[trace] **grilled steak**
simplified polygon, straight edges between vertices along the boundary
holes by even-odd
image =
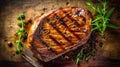
[[[91,33],[91,20],[92,22],[91,16],[89,11],[85,9],[74,7],[67,7],[65,8],[60,8],[52,11],[46,14],[45,14],[39,18],[39,20],[32,25],[31,31],[29,35],[29,41],[32,46],[40,55],[41,56],[40,59],[45,62],[49,61],[58,57],[64,54],[69,51],[73,50],[79,47],[85,43],[88,39]]]

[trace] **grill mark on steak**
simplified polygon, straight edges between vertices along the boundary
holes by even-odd
[[[46,44],[47,43],[43,41],[41,37],[39,38],[38,36],[42,35],[41,34],[40,30],[41,31],[43,27],[41,26],[44,24],[40,24],[42,25],[38,25],[40,26],[36,29],[39,30],[35,32],[37,33],[32,34],[34,35],[33,38],[34,36],[33,41],[34,42],[35,42],[39,40],[41,43],[45,43],[40,45],[44,46],[42,47],[48,48],[50,47]],[[51,51],[49,50],[53,51],[55,50],[49,49],[47,50]]]
[[[49,23],[61,36],[66,40],[72,44],[69,45],[72,45],[74,43],[70,40],[65,36],[64,37],[64,33],[63,35],[62,33],[56,26],[51,23]]]
[[[52,50],[52,46],[51,48],[44,40],[42,40],[41,36],[39,39],[44,47],[46,48],[46,46],[48,50],[54,52],[56,55],[57,53],[53,48]]]
[[[71,20],[72,22],[75,22],[74,24],[78,27],[80,27],[81,25],[78,23],[78,21],[76,20],[73,17],[69,15],[70,14],[63,10],[62,8],[60,10],[61,10],[61,12],[63,12],[63,14],[65,14],[65,16],[61,18],[56,13],[54,15],[58,17],[56,19],[58,19],[60,23],[68,29],[69,32],[71,32],[77,39],[79,39],[80,41],[81,37],[75,34],[66,24],[65,22],[67,21],[63,20],[66,16],[69,20]],[[86,19],[82,16],[82,18]],[[84,21],[85,22],[85,21]],[[83,25],[82,26],[83,26]]]
[[[58,53],[50,47],[41,37],[37,37],[41,35],[41,30],[43,29],[43,25],[42,27],[43,24],[39,25],[39,28],[36,30],[39,30],[35,32],[37,33],[33,34],[38,36],[34,36],[34,40],[36,38],[41,41],[42,44],[40,44],[44,46],[43,47],[48,49],[50,51],[54,52],[56,54]],[[43,22],[42,20],[41,22]]]
[[[56,56],[58,54],[56,52],[52,50],[47,48],[46,46],[42,44],[40,40],[38,38],[34,38],[33,41],[35,42],[31,42],[31,45],[35,47],[31,47],[33,48],[31,49],[36,49],[37,50],[40,55],[39,59],[49,60],[48,59],[48,58],[49,57],[50,59],[52,56]],[[45,55],[48,56],[48,57],[47,57],[44,57]],[[40,48],[38,49],[35,48]],[[48,54],[49,55],[47,55],[47,54]]]
[[[56,45],[54,45],[54,47],[52,47],[53,45],[51,43],[46,42],[47,41],[42,39],[42,36],[40,35],[40,41],[43,43],[44,47],[47,47],[49,51],[55,52],[55,54],[57,54],[60,53],[61,51],[63,51],[64,48],[61,48],[62,46],[58,46],[58,43],[57,40],[55,40],[51,35],[44,35],[49,37],[49,39],[53,40],[51,42],[53,42],[56,43]],[[60,47],[61,49],[57,50],[56,47],[58,48]],[[45,34],[44,32],[43,34]],[[44,29],[43,29],[44,30]],[[42,33],[41,34],[42,34]],[[54,47],[55,47],[55,48]]]
[[[73,32],[81,32],[83,31],[79,31],[82,29],[79,29],[78,25],[77,24],[76,26],[77,26],[78,30],[71,30],[67,24],[65,23],[68,21],[62,20],[66,17],[68,16],[66,14],[65,16],[61,18],[56,14],[55,13],[55,17],[58,17],[55,19],[58,19],[60,23],[68,29],[68,31],[72,33],[77,39],[81,39],[81,37],[80,37],[76,34]],[[77,22],[77,23],[78,24],[81,26],[82,26],[84,25],[81,25]],[[73,19],[73,21],[70,22],[75,22],[76,23]],[[71,20],[69,17],[68,20]],[[86,33],[81,33],[84,34]]]
[[[77,27],[84,26],[84,24],[80,24],[77,22],[79,21],[74,18],[73,17],[73,16],[69,14],[71,13],[66,13],[68,12],[63,9],[60,10],[64,13],[62,14],[67,14],[64,16],[69,18],[69,21],[70,19],[73,23],[74,21],[74,23]],[[87,22],[86,21],[86,18],[82,15],[78,16],[81,18],[83,23]],[[79,12],[81,11],[80,9]],[[85,12],[85,11],[84,10],[84,12]]]
[[[70,19],[68,20],[72,20],[70,21],[75,22],[74,24],[78,27],[81,25],[77,22],[79,21],[77,21],[65,11],[63,9],[62,12],[66,15],[64,16]]]
[[[35,47],[41,50],[40,51],[36,50],[41,53],[39,54],[43,57],[42,58],[41,60],[46,62],[58,57],[59,56],[60,56],[69,51],[75,49],[79,46],[80,46],[86,42],[89,37],[89,36],[91,32],[91,28],[89,24],[87,23],[91,23],[91,19],[90,15],[88,14],[87,10],[83,10],[85,11],[85,16],[83,13],[83,16],[78,16],[74,17],[74,15],[73,17],[74,11],[78,11],[76,9],[80,10],[80,11],[83,9],[79,8],[72,7],[68,8],[61,8],[57,10],[53,11],[50,13],[49,13],[40,19],[40,21],[37,27],[34,32],[37,35],[33,35],[38,38],[37,39],[39,38],[39,40],[36,40],[42,43],[41,44],[37,44],[38,42],[35,43],[33,40],[34,45],[41,46],[41,45],[45,47]],[[86,34],[86,30],[87,32],[89,34]],[[49,49],[44,49],[44,48],[48,48]],[[49,54],[51,55],[47,55],[47,54],[48,53]],[[47,52],[47,53],[45,53],[43,52]],[[89,20],[90,18],[90,21],[87,20]],[[72,11],[73,9],[73,13]]]
[[[71,31],[71,35],[72,33],[76,38],[80,40],[81,38],[78,36],[73,32],[71,30],[65,23],[60,23],[65,26],[70,33]],[[61,17],[60,22],[64,22],[62,18]]]
[[[74,23],[78,28],[78,30],[80,26],[81,27],[85,25],[86,21],[85,17],[81,15],[78,17],[82,18],[82,22],[81,20],[82,24],[79,24],[77,19],[76,21],[76,19],[71,16],[73,15],[71,15],[64,10],[62,10],[63,14],[67,14],[64,16],[66,17]],[[75,30],[70,30],[70,32],[73,32]],[[77,34],[76,37],[78,37]],[[79,29],[78,31],[80,32]],[[74,32],[74,34],[75,34],[75,33]],[[79,37],[79,39],[80,39],[80,38]]]
[[[62,46],[63,45],[59,43],[53,36],[49,35],[50,38],[59,46],[64,50],[66,49]]]

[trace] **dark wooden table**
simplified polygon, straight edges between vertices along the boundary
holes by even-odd
[[[13,36],[15,32],[16,32],[18,28],[17,23],[17,19],[16,19],[19,13],[23,12],[26,16],[26,18],[33,18],[35,16],[42,15],[40,14],[46,13],[51,10],[61,7],[74,6],[85,8],[88,8],[85,5],[86,0],[0,0],[0,65],[4,65],[4,67],[26,67],[31,67],[33,66],[26,61],[19,55],[16,55],[15,52],[16,48],[15,44],[12,48],[8,47],[7,42],[9,41],[13,41]],[[116,9],[112,15],[111,18],[111,23],[117,25],[119,28],[116,30],[107,29],[107,32],[106,30],[104,38],[102,38],[99,36],[97,37],[102,39],[99,39],[103,41],[103,43],[104,47],[102,49],[98,49],[96,56],[92,57],[88,62],[83,62],[78,66],[83,67],[120,67],[120,4],[120,0],[109,0],[110,3],[108,4],[110,5],[109,8],[113,7],[117,8]],[[77,65],[76,64],[72,62],[69,62],[62,65],[59,64],[54,67],[77,67]],[[97,1],[93,0],[89,0],[95,3],[97,3]]]

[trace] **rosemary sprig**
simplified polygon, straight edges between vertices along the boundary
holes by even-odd
[[[19,14],[19,15],[17,19],[18,21],[18,25],[20,28],[17,32],[16,34],[17,40],[14,41],[14,44],[18,45],[17,46],[16,54],[18,54],[22,52],[23,43],[23,39],[24,41],[27,37],[27,33],[24,27],[27,22],[29,22],[25,19],[25,15],[23,13]]]
[[[90,57],[90,56],[95,54],[95,49],[93,49],[87,52],[83,52],[86,51],[82,48],[78,54],[77,53],[76,60],[76,64],[79,64],[80,61],[88,61]]]
[[[103,35],[104,35],[104,31],[105,32],[107,27],[109,27],[115,29],[118,27],[110,23],[110,17],[113,12],[115,8],[113,8],[109,10],[108,9],[108,2],[106,0],[100,1],[102,0],[99,0],[101,4],[101,7],[100,4],[94,5],[90,2],[87,2],[86,5],[91,8],[92,13],[94,11],[96,14],[93,21],[92,22],[92,27],[93,25],[92,31],[96,30],[100,31],[100,34]]]
[[[109,27],[113,29],[119,28],[118,27],[110,23],[110,17],[113,12],[115,8],[113,8],[109,10],[108,9],[108,2],[106,0],[100,1],[102,0],[99,0],[101,4],[94,5],[94,4],[90,2],[86,2],[86,5],[91,8],[91,12],[95,13],[92,23],[92,28],[93,26],[92,31],[93,31],[97,30],[101,32],[100,33],[103,37],[105,30],[106,32],[106,28]],[[83,47],[84,48],[83,46],[82,48],[78,54],[77,53],[76,60],[76,64],[77,64],[81,61],[87,61],[90,57],[92,55],[95,53],[95,49],[93,47],[92,50],[87,52],[88,53],[84,53]]]

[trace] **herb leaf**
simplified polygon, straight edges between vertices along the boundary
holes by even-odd
[[[101,16],[97,16],[96,19],[95,19],[92,21],[93,23],[97,21],[101,21],[99,20],[103,17]]]
[[[15,40],[14,43],[14,44],[18,44],[20,41],[19,40]]]
[[[108,23],[107,26],[108,27],[113,29],[117,29],[118,27],[112,24]]]
[[[22,49],[22,44],[21,41],[18,45],[18,49]]]
[[[97,7],[97,11],[99,14],[103,14],[103,11],[101,6],[99,4]]]
[[[113,8],[107,12],[106,17],[107,18],[109,18],[115,9],[116,8]]]
[[[17,19],[18,20],[25,19],[25,15],[23,13],[19,14],[19,15]]]
[[[86,2],[86,5],[90,7],[91,8],[91,12],[92,10],[93,12],[97,10],[96,9],[94,5],[90,2]]]
[[[20,54],[22,51],[19,49],[17,49],[16,52],[16,54]]]

